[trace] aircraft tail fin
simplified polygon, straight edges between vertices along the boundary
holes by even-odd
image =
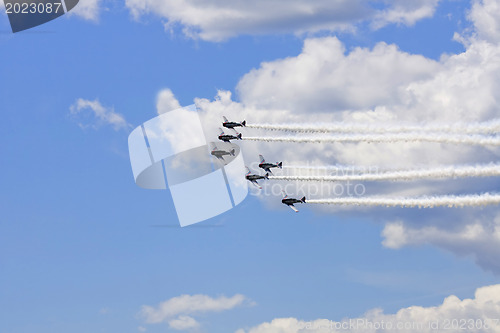
[[[278,162],[280,163],[277,163],[277,165],[281,170],[282,168],[282,162]]]
[[[299,200],[303,203],[306,203],[306,198],[304,195],[304,197]]]
[[[244,126],[246,126],[246,122],[244,119],[241,124]]]
[[[235,149],[232,149],[230,152],[231,157],[232,156],[235,156]]]
[[[242,134],[240,133],[238,133],[237,138],[240,140],[242,140]]]

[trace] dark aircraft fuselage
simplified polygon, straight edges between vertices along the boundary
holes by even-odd
[[[285,199],[282,199],[282,203],[288,205],[296,203],[300,203],[301,201],[294,198],[289,198]]]
[[[254,174],[250,174],[245,176],[247,180],[253,181],[251,180],[267,179],[267,177],[265,176],[258,175]]]
[[[223,134],[225,135],[219,135],[219,140],[221,140],[225,142],[230,142],[230,140],[237,139],[238,139],[238,137],[233,135]]]
[[[259,167],[263,169],[268,169],[274,167],[278,167],[278,165],[277,164],[269,163],[265,162],[267,163],[261,163],[260,162]]]
[[[224,127],[228,128],[232,129],[230,128],[238,127],[242,127],[244,126],[240,123],[234,122],[224,122],[223,125]]]
[[[305,197],[300,200],[293,198],[286,198],[282,199],[282,203],[288,205],[292,205],[296,203],[305,203]]]

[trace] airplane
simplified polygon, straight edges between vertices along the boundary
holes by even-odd
[[[226,142],[230,142],[230,140],[236,139],[241,140],[242,138],[242,137],[241,133],[237,133],[237,135],[236,136],[228,134],[225,134],[223,130],[219,128],[221,132],[221,133],[218,137],[219,140]]]
[[[234,129],[234,127],[242,127],[246,126],[246,122],[245,120],[240,123],[236,122],[232,122],[228,121],[228,120],[224,115],[223,117],[224,121],[222,125],[227,128],[232,129]]]
[[[306,203],[306,198],[305,196],[299,200],[294,198],[289,198],[287,194],[283,191],[282,190],[283,196],[282,203],[286,205],[296,212],[300,212],[299,211],[298,209],[294,207],[294,203]]]
[[[228,155],[235,156],[235,149],[228,151],[220,149],[219,150],[215,144],[213,144],[213,149],[210,154],[224,161],[224,155]]]
[[[271,174],[272,174],[272,170],[271,172],[270,168],[275,167],[282,168],[282,162],[276,162],[276,164],[270,163],[265,161],[264,157],[261,155],[259,155],[260,161],[259,167],[263,169],[267,172]]]
[[[247,173],[244,177],[260,189],[262,189],[262,187],[258,184],[257,180],[262,179],[269,179],[269,175],[267,172],[264,176],[256,174],[251,174],[251,172],[248,167],[246,167]]]

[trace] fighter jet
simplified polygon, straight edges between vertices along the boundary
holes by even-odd
[[[265,161],[264,157],[261,155],[259,155],[260,161],[259,167],[263,169],[267,172],[271,174],[272,174],[272,171],[269,169],[273,167],[282,168],[282,162],[270,163]]]
[[[306,203],[306,198],[305,196],[299,200],[294,198],[289,198],[287,194],[283,191],[282,190],[283,196],[282,203],[286,205],[296,212],[299,212],[299,210],[294,207],[294,204],[297,203]]]
[[[221,133],[218,137],[219,140],[226,142],[230,142],[230,140],[236,139],[241,140],[242,138],[242,137],[241,133],[237,133],[237,135],[236,136],[228,134],[225,134],[223,130],[221,129],[220,128]]]
[[[228,151],[220,149],[219,150],[215,144],[213,144],[213,150],[211,151],[211,155],[212,155],[223,161],[225,161],[223,156],[228,155],[235,156],[235,149]]]
[[[256,174],[252,174],[248,167],[246,167],[247,173],[244,177],[260,189],[262,189],[262,187],[258,184],[257,180],[262,179],[269,179],[269,175],[267,172],[264,176]]]
[[[240,123],[236,122],[232,122],[228,121],[228,120],[224,115],[223,117],[224,121],[222,125],[227,128],[232,129],[234,129],[234,127],[242,127],[246,126],[246,122],[245,120]]]

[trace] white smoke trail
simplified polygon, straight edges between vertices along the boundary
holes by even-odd
[[[467,166],[453,166],[436,168],[422,169],[415,169],[395,171],[389,171],[378,173],[371,172],[359,174],[319,175],[301,175],[279,176],[269,176],[269,179],[282,180],[309,181],[391,181],[406,180],[429,179],[457,178],[472,177],[477,177],[500,176],[500,164],[491,164],[487,165]]]
[[[287,169],[308,170],[327,171],[335,170],[339,172],[352,172],[356,171],[363,172],[367,172],[367,170],[372,170],[377,171],[381,170],[379,166],[371,165],[348,165],[336,164],[334,165],[283,165],[282,168]],[[391,171],[395,171],[395,169],[391,169]]]
[[[463,207],[467,206],[474,207],[500,204],[500,195],[487,193],[479,195],[469,195],[459,196],[451,195],[437,196],[415,197],[414,198],[408,197],[399,198],[391,197],[346,197],[326,199],[310,200],[306,200],[306,203],[313,204],[347,205],[366,206],[408,207],[415,207],[430,208],[443,206],[452,207]]]
[[[433,132],[463,134],[494,134],[500,132],[500,119],[494,119],[489,121],[476,123],[434,124],[406,125],[397,125],[371,124],[347,123],[341,122],[326,124],[270,124],[266,123],[258,124],[247,124],[246,126],[250,128],[279,131],[284,131],[304,133],[328,133],[332,132],[345,133],[396,133],[419,132]]]
[[[438,143],[461,144],[488,146],[500,146],[500,137],[494,136],[470,135],[457,135],[428,133],[403,133],[399,134],[366,134],[344,135],[309,137],[295,137],[291,136],[283,137],[243,137],[243,140],[255,141],[274,142],[307,143],[312,143],[361,142],[384,143],[409,142],[433,142]]]

